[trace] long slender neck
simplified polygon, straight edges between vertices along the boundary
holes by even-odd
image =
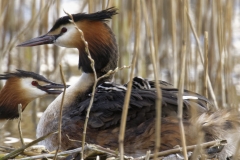
[[[75,101],[77,97],[83,97],[81,96],[85,94],[90,90],[91,90],[94,83],[94,75],[91,73],[83,73],[80,77],[77,82],[73,84],[68,88],[67,88],[64,96],[64,100],[63,107],[67,107]],[[49,105],[46,111],[46,112],[51,111],[55,112],[59,110],[61,104],[62,96],[63,98],[63,93],[62,93]]]
[[[78,81],[74,84],[67,88],[65,94],[63,104],[63,110],[64,110],[72,105],[77,105],[78,101],[80,101],[82,100],[78,98],[80,98],[86,94],[91,90],[94,83],[94,75],[91,73],[83,73],[80,77]],[[37,131],[37,137],[44,135],[49,131],[47,130],[52,131],[51,128],[46,128],[47,126],[50,127],[57,127],[52,124],[48,124],[54,122],[55,122],[58,120],[59,116],[60,108],[63,95],[63,93],[62,93],[48,106],[41,118],[38,124]]]

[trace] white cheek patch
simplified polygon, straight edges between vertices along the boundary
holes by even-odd
[[[39,89],[32,85],[32,83],[33,79],[29,78],[22,78],[21,81],[21,87],[25,95],[30,98],[38,98],[43,96],[47,94],[47,93]]]
[[[183,96],[183,99],[198,99],[198,97],[192,96]]]
[[[72,42],[73,38],[75,37],[77,33],[76,33],[77,31],[75,27],[71,24],[67,24],[69,25],[60,26],[63,27],[67,28],[67,31],[58,37],[54,42],[54,44],[62,47],[73,48],[77,47],[75,46],[73,46],[71,42]]]

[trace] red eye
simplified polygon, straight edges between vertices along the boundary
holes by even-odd
[[[67,32],[67,28],[63,27],[61,30],[61,33],[63,33]]]
[[[36,81],[32,81],[32,83],[30,83],[34,86],[37,86],[38,84],[38,82]]]

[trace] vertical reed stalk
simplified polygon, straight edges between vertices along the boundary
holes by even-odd
[[[187,29],[187,25],[186,16],[187,10],[186,6],[187,1],[185,0],[183,0],[182,3],[182,30],[183,28],[182,37],[182,46],[181,50],[182,54],[181,65],[181,71],[179,85],[178,103],[178,112],[179,126],[181,135],[181,139],[183,151],[184,159],[187,160],[188,158],[187,154],[186,145],[185,133],[182,119],[183,111],[183,93],[184,87],[185,73],[186,69],[185,71],[186,65],[185,67],[186,61],[186,43]]]
[[[225,47],[224,47],[226,58],[226,75],[225,73],[226,81],[226,92],[227,98],[226,96],[227,101],[226,103],[238,104],[237,100],[236,102],[237,97],[236,96],[235,87],[231,78],[226,78],[232,75],[235,64],[233,62],[233,57],[229,55],[233,54],[232,53],[232,46],[231,48],[233,27],[232,25],[233,13],[234,10],[233,1],[227,1],[226,11],[225,18],[223,21],[225,25],[225,30],[222,32],[225,34],[226,38]]]
[[[21,122],[22,120],[22,104],[18,104],[18,114],[19,112],[18,126],[19,134],[22,147],[25,145],[24,142],[22,134]]]
[[[66,81],[63,73],[61,64],[58,66],[60,67],[60,71],[61,79],[64,85],[64,90],[62,94],[62,98],[61,101],[59,117],[58,126],[58,144],[57,149],[55,153],[54,160],[57,159],[57,154],[59,150],[61,147],[62,140],[61,142],[62,136],[61,132],[62,128],[62,121],[63,105],[65,96],[66,88]]]
[[[226,97],[225,90],[226,92],[225,79],[224,73],[225,59],[224,61],[225,57],[224,50],[223,50],[224,48],[223,37],[222,14],[222,6],[221,1],[216,1],[218,10],[219,11],[218,16],[218,42],[220,58],[220,66],[221,82],[221,93],[222,105],[224,108],[227,107],[226,101]]]
[[[153,33],[154,42],[155,52],[155,57],[158,63],[158,56],[159,58],[158,51],[158,39],[157,35],[158,35],[157,16],[156,1],[157,0],[152,0],[151,8],[152,12],[152,17]]]
[[[202,15],[204,3],[203,1],[199,0],[196,5],[199,6],[196,9],[196,24],[197,22],[196,27],[196,31],[197,37],[201,36],[202,24],[203,15]],[[196,52],[199,52],[197,47],[195,47],[195,53],[198,53],[194,55],[195,57],[194,65],[195,69],[194,67],[195,75],[194,74],[195,78],[194,87],[196,89],[192,90],[198,93],[200,92],[200,88],[202,88],[198,85],[200,81],[199,79],[198,68],[199,62],[198,64],[199,60],[199,54],[201,54]]]
[[[119,136],[119,146],[120,156],[120,160],[123,160],[124,158],[124,140],[126,125],[128,110],[129,103],[131,94],[132,86],[132,81],[134,76],[134,72],[137,60],[139,49],[140,41],[140,28],[141,28],[140,24],[141,20],[140,1],[136,1],[136,20],[137,18],[136,25],[135,43],[134,50],[134,54],[131,65],[130,77],[130,81],[129,81],[127,86],[127,90],[124,101],[122,114],[121,117],[120,131]]]
[[[176,46],[177,48],[176,37],[176,20],[175,11],[176,13],[175,6],[176,8],[175,3],[177,2],[173,1],[170,1],[171,5],[171,31],[172,41],[173,57],[173,83],[176,88],[177,84],[177,78],[178,80],[177,67],[178,62],[177,59],[177,50]]]
[[[192,24],[192,22],[188,11],[187,14],[188,21],[190,25],[191,29],[194,34],[194,36],[197,42],[197,47],[200,54],[200,58],[203,65],[204,65],[204,58],[201,48],[199,39],[195,30]],[[215,106],[218,110],[218,105],[215,94],[214,93],[211,81],[210,82],[209,74],[207,77],[208,87],[211,97],[213,100]]]
[[[157,154],[160,148],[161,140],[160,142],[161,132],[161,103],[162,97],[161,92],[158,81],[158,72],[157,63],[155,59],[155,50],[153,42],[153,38],[151,32],[149,23],[147,13],[147,9],[146,5],[145,0],[142,0],[141,2],[145,24],[146,28],[147,38],[149,44],[151,56],[151,59],[153,67],[155,83],[156,90],[157,94],[156,101],[155,106],[156,104],[156,112],[155,135],[156,137],[154,155],[154,159],[157,159]]]
[[[208,72],[208,32],[205,32],[204,37],[204,92],[203,92],[205,97],[208,98],[207,80]]]

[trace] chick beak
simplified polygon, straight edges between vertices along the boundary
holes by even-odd
[[[43,86],[39,85],[36,87],[48,93],[49,94],[60,94],[64,91],[63,90],[65,87],[63,84],[58,84],[54,83],[47,85]],[[68,84],[67,86],[66,84],[66,88],[70,86]]]
[[[55,36],[57,35],[47,35],[47,34],[36,38],[34,38],[21,44],[17,45],[19,47],[27,47],[40,45],[47,44],[53,44],[57,37]]]

